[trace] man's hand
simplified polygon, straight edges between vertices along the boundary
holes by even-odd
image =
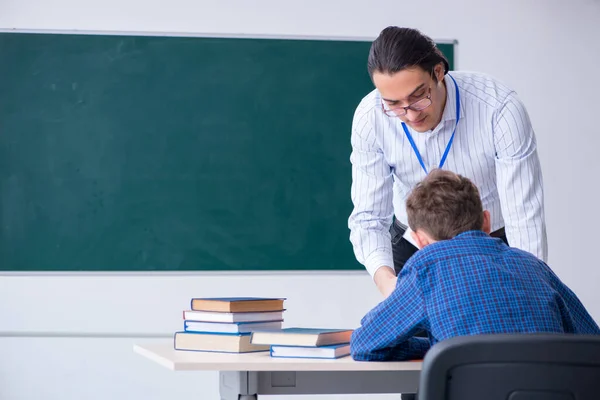
[[[396,286],[397,281],[397,277],[391,267],[383,266],[377,270],[374,276],[374,280],[377,287],[383,296],[386,298],[393,292]]]

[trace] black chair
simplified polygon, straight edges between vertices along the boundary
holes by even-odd
[[[423,368],[420,378],[418,400],[600,400],[600,336],[563,334],[490,334],[482,335],[456,337],[439,342],[430,349],[423,360]]]

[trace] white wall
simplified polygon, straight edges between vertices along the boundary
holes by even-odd
[[[598,115],[600,84],[595,75],[600,58],[600,1],[592,0],[557,1],[509,0],[494,3],[471,0],[417,2],[396,0],[344,0],[288,2],[269,0],[192,1],[110,0],[77,1],[73,0],[0,0],[0,28],[153,32],[221,33],[225,34],[375,37],[387,24],[417,27],[436,39],[458,39],[457,68],[490,72],[515,87],[527,105],[537,134],[545,180],[550,264],[580,297],[595,318],[600,321],[600,296],[597,291],[600,274],[594,251],[600,219],[595,211],[598,196],[597,182],[600,127],[594,118]],[[379,298],[366,273],[332,274],[246,274],[242,275],[210,274],[110,274],[0,276],[0,329],[6,337],[0,337],[0,399],[119,399],[218,398],[215,373],[172,373],[132,355],[131,344],[137,339],[45,338],[17,337],[24,332],[87,332],[169,334],[180,327],[180,313],[192,296],[253,294],[288,296],[288,324],[353,326]]]
[[[379,297],[366,274],[354,272],[343,276],[325,273],[268,275],[259,273],[240,276],[228,274],[122,274],[118,276],[105,274],[18,276],[0,277],[0,332],[0,370],[0,400],[35,399],[60,400],[82,399],[91,400],[120,399],[168,400],[180,398],[191,399],[218,399],[218,375],[212,372],[184,373],[170,371],[133,353],[133,342],[142,343],[158,339],[136,338],[139,333],[171,335],[182,326],[182,310],[187,309],[191,296],[231,296],[244,295],[285,296],[287,310],[284,316],[287,325],[335,327],[354,327]],[[133,338],[90,338],[22,337],[23,333],[43,332],[92,334],[98,333],[110,336],[121,333]]]

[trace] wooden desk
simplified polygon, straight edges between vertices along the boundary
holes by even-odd
[[[333,360],[278,358],[271,358],[268,352],[241,354],[231,354],[177,351],[173,349],[173,342],[169,341],[134,345],[135,352],[172,370],[201,371],[220,371],[220,395],[222,400],[256,400],[258,395],[329,394],[401,393],[416,393],[418,386],[418,382],[422,363],[417,361],[405,362],[356,362],[349,357]]]

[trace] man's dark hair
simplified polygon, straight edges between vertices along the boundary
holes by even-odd
[[[449,171],[438,169],[433,169],[424,180],[418,183],[407,198],[406,206],[409,226],[414,231],[421,229],[437,241],[450,239],[461,233],[471,230],[483,230],[483,208],[478,189],[469,179]]]
[[[432,73],[435,66],[440,63],[444,63],[445,75],[449,69],[449,64],[446,58],[438,48],[432,39],[422,34],[416,29],[391,26],[384,29],[372,44],[370,50],[368,58],[368,70],[371,77],[376,72],[390,75],[405,69],[418,66],[427,72]]]

